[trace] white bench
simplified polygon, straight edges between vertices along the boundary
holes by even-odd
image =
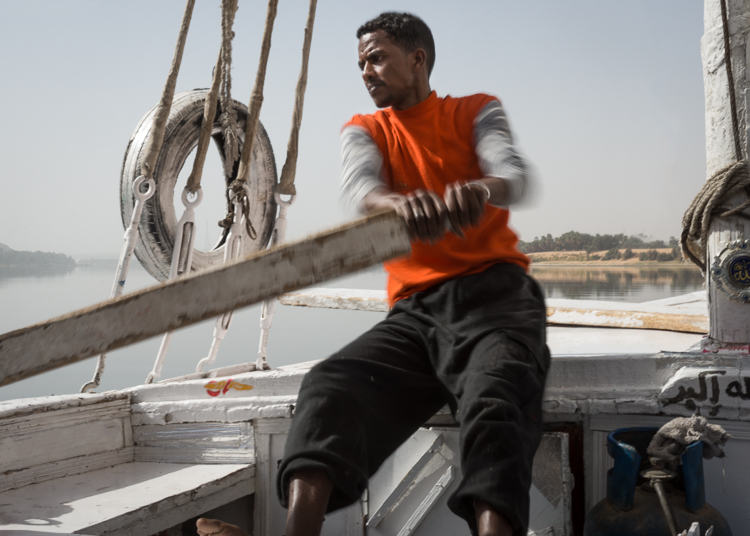
[[[3,536],[48,533],[66,534],[149,535],[170,528],[207,511],[255,492],[255,463],[208,464],[204,463],[158,463],[138,460],[134,446],[130,415],[130,396],[126,393],[105,393],[93,395],[77,395],[21,400],[0,404],[0,532]]]

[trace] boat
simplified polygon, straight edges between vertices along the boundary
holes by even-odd
[[[248,361],[161,380],[155,367],[151,383],[115,391],[22,399],[0,403],[0,534],[27,536],[46,534],[123,535],[188,534],[187,524],[199,516],[217,516],[259,536],[283,533],[285,513],[276,500],[274,482],[301,381],[315,361],[267,369],[262,362]],[[535,462],[530,534],[558,536],[580,534],[587,511],[607,495],[607,473],[613,462],[607,454],[607,436],[615,429],[662,425],[675,418],[699,412],[731,434],[726,461],[713,460],[705,463],[706,494],[738,534],[750,527],[745,489],[750,470],[745,463],[750,447],[750,380],[747,375],[750,336],[731,337],[732,326],[749,326],[740,293],[733,302],[709,276],[709,291],[639,304],[548,299],[548,340],[554,356],[543,403],[546,431]],[[324,535],[389,535],[468,534],[465,524],[447,510],[446,499],[459,480],[457,425],[445,408],[400,447],[371,480],[367,493],[357,503],[326,518]],[[46,332],[74,327],[81,338],[131,341],[175,328],[193,312],[188,305],[155,327],[150,317],[137,326],[108,326],[94,333],[88,327],[133,303],[132,320],[159,301],[176,295],[183,284],[213,289],[228,270],[246,269],[305,247],[305,240],[195,274],[59,319],[0,337],[0,363],[8,362],[10,336],[36,339],[34,357],[43,365]],[[311,279],[295,282],[300,289],[282,293],[283,281],[251,296],[256,301],[280,294],[280,305],[370,312],[387,310],[384,292],[311,287],[322,272],[310,265],[303,270]],[[722,23],[717,1],[706,0],[706,34],[703,44],[709,118],[729,125],[722,55]],[[366,220],[324,234],[362,244],[364,233],[388,227],[395,234],[386,251],[369,252],[370,257],[350,266],[352,270],[403,250],[403,238],[386,214],[376,221]],[[745,235],[741,223],[719,228],[711,242],[718,265],[739,251]],[[731,137],[718,128],[708,135],[709,171],[715,171],[731,161]],[[746,31],[750,4],[730,12],[732,36]],[[732,61],[737,66],[747,61],[741,40],[734,39]],[[217,316],[216,310],[203,307],[194,318]],[[24,362],[19,376],[33,374],[33,363]],[[246,304],[250,298],[237,298],[231,308]],[[5,367],[2,381],[13,380]],[[71,348],[67,363],[78,356]]]

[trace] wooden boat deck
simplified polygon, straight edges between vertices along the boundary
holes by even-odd
[[[116,536],[153,534],[171,527],[185,520],[254,492],[254,464],[228,464],[224,465],[129,462],[110,467],[30,485],[3,493],[1,497],[0,533],[4,535],[31,529],[46,533],[106,534]]]

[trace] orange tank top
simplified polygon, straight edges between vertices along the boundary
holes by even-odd
[[[442,198],[446,187],[451,182],[476,180],[483,176],[474,147],[474,121],[478,113],[495,97],[480,94],[459,98],[438,98],[434,90],[427,99],[417,105],[402,111],[389,108],[370,115],[355,115],[344,127],[356,125],[367,129],[382,153],[385,179],[392,190],[404,194],[419,188],[435,191]],[[413,242],[411,255],[385,263],[388,274],[388,295],[391,306],[398,300],[453,278],[480,272],[496,263],[513,263],[527,269],[530,260],[516,248],[518,238],[508,226],[509,212],[505,209],[488,205],[485,216],[479,227],[465,230],[466,239],[461,239],[449,232],[435,245]]]

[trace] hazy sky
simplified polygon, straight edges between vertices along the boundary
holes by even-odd
[[[538,170],[543,190],[535,206],[515,212],[511,222],[523,239],[566,232],[646,234],[662,239],[679,233],[681,215],[705,178],[703,85],[700,55],[703,7],[699,0],[631,0],[624,2],[538,0],[398,1],[320,0],[314,34],[297,172],[299,200],[290,210],[289,234],[294,238],[336,223],[345,218],[338,204],[340,126],[353,114],[375,111],[358,72],[355,33],[359,24],[385,10],[394,9],[419,13],[431,27],[436,38],[437,60],[431,83],[440,96],[487,92],[501,97],[520,145]],[[141,117],[158,101],[167,74],[184,5],[182,0],[99,1],[89,0],[0,0],[0,242],[21,250],[59,251],[81,257],[117,257],[123,232],[119,209],[119,174],[128,139]],[[280,0],[267,76],[261,119],[271,138],[279,170],[283,164],[307,6],[305,0]],[[220,41],[220,0],[198,0],[178,82],[178,91],[208,86]],[[241,0],[235,27],[233,97],[247,104],[256,70],[266,2]],[[217,236],[223,197],[218,159],[212,154],[203,177],[205,201],[197,216],[198,247]]]

